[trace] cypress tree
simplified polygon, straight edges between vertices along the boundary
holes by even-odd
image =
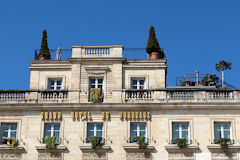
[[[40,51],[38,56],[41,57],[46,57],[48,59],[52,58],[51,57],[50,51],[48,47],[47,38],[47,31],[45,30],[43,30],[42,34],[42,38]]]
[[[146,51],[149,55],[150,54],[153,52],[157,52],[159,53],[159,57],[162,58],[166,57],[165,56],[165,54],[160,47],[160,46],[157,39],[155,34],[155,30],[153,26],[151,26],[149,32],[149,38],[147,44]]]

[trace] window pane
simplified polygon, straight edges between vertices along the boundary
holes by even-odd
[[[91,85],[90,88],[95,88],[95,85]]]
[[[103,79],[98,79],[98,84],[102,84],[103,83]]]
[[[230,138],[231,137],[230,134],[230,128],[231,124],[229,123],[223,123],[224,133],[224,138]]]
[[[8,137],[8,126],[9,128],[8,124],[1,124],[1,137]]]
[[[144,85],[144,80],[140,80],[140,85]]]
[[[188,139],[188,131],[182,131],[182,138]]]
[[[10,136],[10,138],[16,138],[16,131],[11,131]]]
[[[57,85],[61,85],[62,83],[61,79],[60,81],[59,79],[57,82]]]
[[[87,142],[91,142],[89,140],[89,137],[94,136],[94,124],[90,123],[88,123],[87,126]]]
[[[137,136],[137,124],[135,123],[130,123],[130,139],[133,140],[131,139],[135,136]]]
[[[132,80],[132,85],[137,85],[137,80]]]
[[[172,123],[172,140],[175,141],[175,139],[179,138],[179,123]]]
[[[146,124],[144,123],[140,123],[139,126],[140,130],[146,130]]]
[[[102,130],[103,124],[96,124],[97,128],[97,130]]]
[[[214,126],[214,139],[216,140],[220,138],[221,138],[221,124],[220,123],[216,123],[215,121]]]
[[[102,137],[102,131],[97,131],[96,134],[96,136],[98,136]]]
[[[51,80],[50,83],[50,85],[54,85],[54,81]]]
[[[97,87],[102,89],[102,85],[97,85],[99,86]]]
[[[187,131],[188,131],[189,124],[187,123],[181,123],[182,130]]]
[[[143,136],[146,137],[146,131],[140,131],[140,132],[139,136]]]
[[[90,79],[90,84],[95,84],[95,79]]]
[[[60,124],[54,124],[54,130],[60,130]]]
[[[8,130],[9,126],[8,124],[2,124],[1,127],[2,130]]]

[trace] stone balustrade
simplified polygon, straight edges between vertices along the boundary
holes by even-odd
[[[25,91],[13,90],[4,90],[0,91],[0,104],[1,102],[12,101],[25,101]]]
[[[123,52],[123,46],[121,45],[115,45],[97,46],[79,46],[75,45],[77,46],[72,46],[72,58],[95,58],[106,57],[110,58],[117,57],[119,58],[123,57],[122,50]]]
[[[42,91],[41,93],[40,91],[41,100],[67,100],[68,96],[68,92],[66,91]]]
[[[128,90],[130,91],[126,91],[125,98],[127,100],[146,100],[144,99],[148,100],[152,100],[153,98],[153,94],[154,92],[150,90]]]
[[[122,90],[122,96],[116,97],[120,99],[117,101],[111,97],[105,97],[103,103],[146,103],[144,102],[151,103],[176,103],[181,102],[192,103],[196,102],[200,103],[209,102],[240,102],[240,90],[236,89],[180,89],[176,89],[170,88],[172,89],[166,89],[148,90]],[[28,90],[23,91],[13,90],[0,90],[0,103],[46,103],[50,102],[57,103],[90,103],[88,97],[89,96],[82,97],[80,102],[79,96],[80,92],[72,91],[68,91],[62,90],[58,91],[46,90],[42,91]],[[88,95],[88,93],[85,94]]]

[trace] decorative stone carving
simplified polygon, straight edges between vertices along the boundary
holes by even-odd
[[[195,158],[194,153],[190,152],[187,152],[183,153],[170,153],[168,154],[169,160],[194,160]]]
[[[238,153],[236,152],[225,152],[227,153],[221,152],[214,152],[212,153],[211,154],[212,160],[238,160]]]
[[[59,152],[39,152],[38,156],[38,160],[63,160],[63,154]]]
[[[107,156],[106,152],[96,151],[90,151],[86,152],[83,152],[82,155],[82,160],[107,160]]]
[[[129,160],[151,160],[152,159],[151,154],[150,152],[144,152],[138,151],[140,152],[127,152],[126,155],[126,159]]]
[[[21,153],[7,152],[0,152],[0,160],[21,160]]]

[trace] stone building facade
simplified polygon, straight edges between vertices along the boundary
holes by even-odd
[[[109,46],[72,46],[72,57],[67,60],[32,60],[29,68],[31,73],[29,90],[0,90],[0,113],[1,133],[0,160],[120,160],[221,160],[239,160],[240,142],[240,90],[210,87],[166,87],[167,64],[165,59],[151,60],[146,59],[136,60],[129,60],[122,57],[123,46],[119,45]],[[92,103],[90,94],[91,88],[101,88],[101,102]],[[56,136],[56,149],[46,149],[45,136]],[[89,136],[97,136],[102,137],[100,148],[94,149],[89,141]],[[229,138],[228,148],[225,153],[216,141],[220,138]],[[135,136],[143,136],[147,147],[139,150],[139,145],[133,140]],[[177,146],[176,142],[178,138],[187,140],[187,146],[182,148]],[[13,148],[10,138],[15,138],[19,143],[18,147]]]

